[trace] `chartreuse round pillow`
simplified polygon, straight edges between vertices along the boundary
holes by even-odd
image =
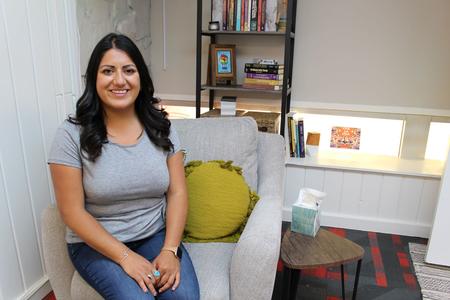
[[[248,218],[252,210],[259,198],[257,194],[251,191],[242,174],[242,168],[232,165],[232,161],[220,161],[219,160],[206,162],[198,161],[191,161],[185,167],[186,180],[188,189],[189,203],[187,223],[185,227],[184,241],[191,242],[237,242],[244,228]]]

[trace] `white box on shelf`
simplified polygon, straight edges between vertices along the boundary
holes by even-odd
[[[235,116],[236,114],[236,97],[232,96],[223,96],[221,99],[221,115],[224,116]]]

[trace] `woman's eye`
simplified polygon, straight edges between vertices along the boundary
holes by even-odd
[[[110,75],[114,72],[110,69],[103,69],[102,72],[102,74],[106,75]]]
[[[137,72],[136,71],[135,69],[128,69],[124,71],[127,73],[125,74],[131,75]]]

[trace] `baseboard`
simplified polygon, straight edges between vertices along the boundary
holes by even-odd
[[[320,221],[321,225],[326,226],[344,228],[358,230],[368,231],[418,237],[429,238],[431,231],[431,225],[427,224],[415,223],[398,220],[365,217],[351,215],[335,214],[322,212]],[[287,221],[290,222],[292,218],[292,213],[291,208],[283,207],[283,221]]]
[[[25,293],[21,295],[18,299],[23,300],[41,300],[52,291],[52,289],[49,281],[47,276],[43,276],[43,277],[31,286]]]

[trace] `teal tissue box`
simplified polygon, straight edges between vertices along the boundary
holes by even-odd
[[[291,231],[296,232],[310,236],[314,237],[317,233],[320,227],[320,212],[319,207],[315,208],[303,207],[299,203],[298,205],[294,204],[292,207],[292,214]]]

